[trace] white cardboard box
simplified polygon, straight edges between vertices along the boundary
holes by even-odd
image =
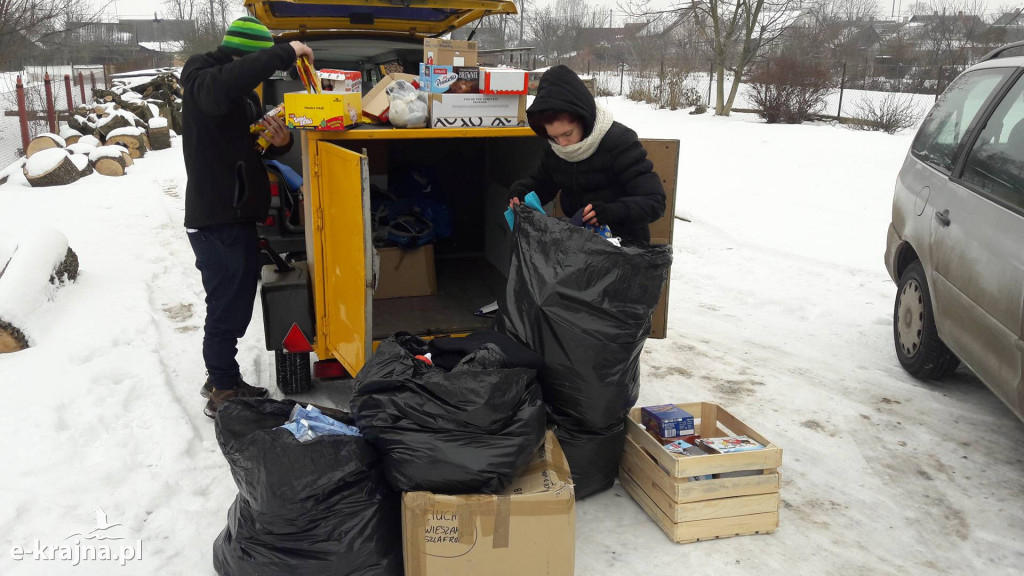
[[[430,94],[430,127],[435,128],[507,127],[514,126],[522,126],[526,124],[525,103],[525,95],[461,94]]]

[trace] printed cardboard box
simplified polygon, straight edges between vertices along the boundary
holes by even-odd
[[[553,434],[549,432],[542,447],[528,469],[501,495],[438,495],[427,492],[405,493],[402,499],[405,576],[570,576],[574,575],[575,521],[575,495],[567,461]]]
[[[362,99],[359,93],[337,94],[286,93],[284,97],[286,125],[290,128],[313,130],[344,130],[359,122],[362,111],[361,105]]]
[[[503,68],[480,68],[480,93],[491,94],[527,94],[529,85],[529,75],[528,71]]]
[[[474,41],[465,41],[436,38],[428,38],[424,40],[423,62],[427,64],[462,66],[474,66],[478,65],[477,54],[478,43]]]
[[[390,103],[386,90],[387,86],[397,80],[404,80],[418,88],[418,77],[412,74],[398,73],[391,73],[381,79],[362,99],[362,108],[364,120],[368,122],[388,123]]]
[[[525,95],[452,94],[430,94],[430,127],[435,128],[507,127],[526,125],[526,114]]]
[[[357,71],[352,71],[333,69],[322,69],[318,72],[321,82],[321,88],[324,93],[362,93],[362,74]]]
[[[433,93],[480,93],[480,68],[475,66],[430,65],[422,63],[418,66],[420,71],[419,80],[419,89],[425,91]]]
[[[437,293],[436,275],[433,245],[429,244],[411,250],[395,247],[384,247],[376,249],[379,255],[379,273],[377,285],[373,295],[375,299],[433,295]]]

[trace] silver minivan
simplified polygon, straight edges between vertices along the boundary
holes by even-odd
[[[1018,415],[1024,420],[1024,342],[1021,337],[1024,330],[1024,56],[1009,56],[1023,53],[1024,41],[995,50],[952,82],[935,104],[914,139],[897,180],[884,264],[898,287],[893,318],[896,354],[903,367],[916,378],[935,379],[951,374],[962,361]]]

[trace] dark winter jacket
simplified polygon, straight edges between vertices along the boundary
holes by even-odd
[[[665,210],[666,196],[659,176],[653,172],[653,166],[634,131],[614,121],[591,157],[577,162],[570,162],[561,158],[550,148],[544,152],[539,167],[529,178],[515,182],[510,189],[510,195],[522,199],[527,192],[535,191],[543,204],[551,201],[559,192],[562,212],[571,217],[588,204],[592,204],[599,223],[609,225],[614,235],[635,241],[650,242],[649,224],[662,216]],[[587,137],[592,132],[596,117],[596,105],[593,97],[580,79],[566,66],[555,66],[542,76],[536,97],[527,115],[546,110],[565,110],[575,113],[580,119]],[[544,127],[534,120],[530,125],[541,137],[547,137]]]
[[[270,149],[262,156],[254,147],[255,141],[248,128],[264,114],[263,106],[253,90],[277,70],[287,69],[296,59],[294,50],[289,44],[280,44],[271,48],[250,54],[236,60],[220,49],[190,57],[182,69],[181,80],[184,91],[182,119],[184,160],[187,174],[185,227],[200,228],[208,225],[256,221],[264,218],[270,205],[270,188],[262,157],[284,154],[290,146]]]

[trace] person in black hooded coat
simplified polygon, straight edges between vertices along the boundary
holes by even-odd
[[[527,193],[535,191],[543,205],[560,193],[560,202],[563,213],[587,224],[609,226],[613,235],[638,243],[650,243],[648,224],[663,216],[666,205],[666,195],[659,176],[653,172],[653,165],[633,130],[614,120],[609,112],[598,105],[587,87],[573,71],[563,64],[551,68],[541,76],[536,97],[526,113],[530,126],[539,136],[549,140],[551,146],[544,154],[538,167],[530,177],[513,183],[510,189],[510,205],[518,204]]]

